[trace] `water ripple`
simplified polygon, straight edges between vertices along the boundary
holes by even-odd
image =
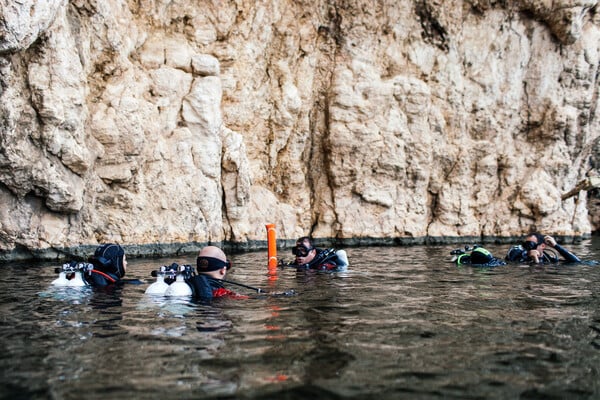
[[[458,268],[446,261],[450,248],[439,246],[352,248],[348,249],[351,267],[341,273],[321,273],[284,269],[274,275],[267,273],[265,252],[232,255],[234,269],[228,278],[273,292],[294,290],[297,295],[272,297],[232,286],[250,297],[246,300],[217,300],[211,306],[184,299],[145,296],[144,290],[151,281],[150,271],[173,260],[131,260],[128,275],[147,281],[142,285],[128,285],[110,291],[50,287],[54,266],[46,264],[10,266],[0,280],[0,309],[3,321],[0,330],[3,351],[0,355],[2,397],[79,399],[84,392],[86,398],[142,399],[219,398],[425,398],[554,398],[587,399],[600,396],[600,268],[594,265],[533,267],[509,266],[490,269]],[[600,247],[591,242],[574,246],[574,252],[600,260]],[[490,246],[495,255],[506,249]]]

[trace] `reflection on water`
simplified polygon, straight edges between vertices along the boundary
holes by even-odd
[[[128,277],[145,280],[147,284],[123,286],[112,290],[54,287],[48,284],[56,277],[53,264],[5,266],[0,280],[1,342],[0,364],[2,372],[0,391],[2,398],[114,399],[249,398],[518,398],[598,398],[600,394],[600,268],[592,265],[534,267],[516,265],[489,269],[458,268],[447,261],[452,246],[376,247],[347,249],[351,264],[347,271],[330,274],[285,269],[270,277],[266,268],[266,252],[233,255],[234,270],[228,278],[274,292],[294,289],[295,296],[270,297],[235,287],[231,289],[252,296],[245,300],[219,299],[210,306],[185,299],[148,296],[143,293],[152,280],[149,272],[166,263],[191,260],[129,260]],[[600,247],[591,241],[568,247],[586,259],[600,259]],[[495,255],[502,256],[508,246],[487,246]]]

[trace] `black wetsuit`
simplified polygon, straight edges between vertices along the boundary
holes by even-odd
[[[533,263],[533,259],[527,255],[528,251],[521,246],[514,246],[507,252],[506,260],[511,262],[528,263]],[[581,261],[578,257],[561,246],[557,244],[553,247],[564,259],[566,263],[580,263]],[[554,252],[544,251],[540,258],[540,263],[556,263],[560,261],[558,257]]]
[[[309,263],[300,265],[298,264],[292,264],[289,266],[295,267],[299,269],[306,269],[327,271],[331,271],[346,266],[346,263],[340,259],[336,253],[335,249],[331,248],[327,249],[322,249],[316,248],[316,254],[314,258]]]
[[[188,284],[192,289],[194,299],[195,298],[205,301],[224,296],[238,296],[235,292],[225,288],[220,280],[208,276],[203,274],[199,274],[193,276],[186,280]]]

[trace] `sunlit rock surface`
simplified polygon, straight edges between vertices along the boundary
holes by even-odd
[[[136,2],[79,0],[0,2],[0,258],[53,257],[66,248],[112,241],[127,245],[148,245],[148,252],[165,252],[156,244],[170,244],[179,251],[191,243],[224,242],[243,244],[266,239],[265,223],[276,223],[280,240],[308,234],[321,238],[395,240],[465,236],[510,237],[534,229],[558,235],[585,236],[598,228],[600,218],[593,191],[562,199],[562,195],[588,176],[598,174],[598,82],[600,58],[600,11],[596,1],[297,1],[237,2],[142,0]]]

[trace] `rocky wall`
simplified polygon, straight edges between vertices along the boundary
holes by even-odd
[[[598,174],[598,78],[600,33],[597,1],[362,1],[358,0],[318,1],[86,0],[20,1],[0,0],[0,259],[59,257],[64,249],[110,241],[145,247],[154,253],[183,251],[192,244],[228,242],[242,245],[266,239],[265,223],[276,223],[280,239],[291,239],[305,234],[344,241],[472,237],[512,237],[533,229],[580,238],[597,229],[597,208],[585,191],[564,200],[560,197],[587,176]]]

